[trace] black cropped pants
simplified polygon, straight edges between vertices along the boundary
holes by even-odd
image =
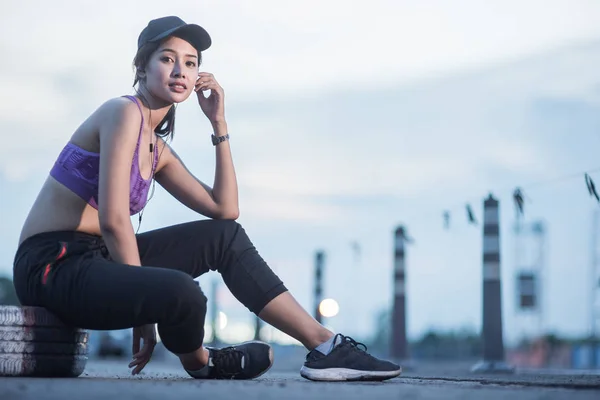
[[[15,256],[13,270],[16,293],[22,305],[44,307],[55,314],[68,325],[93,330],[114,330],[156,323],[161,340],[169,351],[178,354],[191,352],[199,348],[203,341],[207,299],[193,279],[212,269],[220,272],[224,281],[234,296],[252,312],[258,314],[269,302],[287,289],[258,253],[240,224],[231,220],[202,220],[155,230],[136,235],[142,267],[116,263],[110,259],[107,249],[101,237],[73,231],[48,232],[29,237],[19,247]]]

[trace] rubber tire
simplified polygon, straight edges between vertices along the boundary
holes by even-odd
[[[0,341],[0,354],[18,354],[41,355],[76,355],[87,356],[87,344],[71,343],[55,343],[33,342],[9,341]]]
[[[20,354],[0,354],[0,376],[23,377],[68,377],[72,378],[80,376],[84,371],[88,357],[82,356],[34,355]]]
[[[42,307],[19,306],[0,306],[0,376],[25,377],[79,377],[83,372],[87,362],[87,345],[88,335],[87,331],[66,325],[56,316]]]
[[[89,334],[86,330],[75,328],[23,327],[17,326],[0,326],[0,341],[42,342],[63,343],[88,343]]]
[[[15,306],[0,306],[0,326],[24,326],[47,327],[57,327],[66,328],[67,326],[56,316],[44,308],[40,307],[35,307],[25,306],[21,307]]]

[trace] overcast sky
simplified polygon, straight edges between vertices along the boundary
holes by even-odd
[[[4,56],[0,68],[0,120],[6,132],[0,151],[0,214],[0,273],[10,274],[16,242],[23,221],[54,160],[76,127],[107,98],[132,93],[132,61],[139,32],[151,18],[173,14],[206,27],[214,44],[203,56],[202,70],[213,72],[226,91],[226,110],[240,189],[241,221],[266,261],[273,266],[302,304],[312,310],[313,252],[320,247],[327,251],[326,295],[340,300],[340,315],[326,322],[334,328],[363,338],[371,334],[377,313],[389,306],[392,294],[392,230],[403,222],[416,241],[407,251],[408,331],[413,338],[430,328],[479,330],[481,322],[481,228],[466,224],[464,205],[470,203],[481,221],[483,199],[491,190],[501,200],[504,313],[507,338],[515,338],[536,324],[515,314],[514,291],[515,258],[510,227],[514,214],[509,195],[516,185],[523,185],[528,198],[526,218],[545,218],[548,228],[544,269],[544,327],[566,335],[584,335],[590,330],[590,218],[596,206],[586,192],[582,173],[600,167],[597,150],[600,145],[600,3],[593,1],[380,1],[307,1],[300,2],[262,1],[206,1],[130,2],[32,1],[6,4],[0,17],[0,49]],[[193,100],[180,104],[174,146],[190,169],[200,178],[212,184],[214,161],[209,124]],[[159,190],[146,209],[142,231],[199,218]],[[235,320],[250,320],[247,312],[224,294],[222,300]],[[453,212],[451,230],[443,231],[441,215],[446,208]],[[359,262],[354,260],[350,242],[359,241],[362,250]],[[570,178],[536,186],[527,185],[576,174]],[[200,281],[206,287],[210,276]]]

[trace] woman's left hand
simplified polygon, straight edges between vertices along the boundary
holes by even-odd
[[[212,73],[200,72],[197,79],[194,90],[197,92],[198,101],[203,111],[212,124],[220,123],[225,121],[224,110],[224,93],[223,89],[215,79]],[[206,98],[203,91],[210,90],[210,95]]]

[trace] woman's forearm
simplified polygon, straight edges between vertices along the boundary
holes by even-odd
[[[131,224],[124,223],[122,226],[116,227],[102,227],[102,236],[106,246],[113,261],[129,265],[137,266],[141,266],[141,262],[136,238]]]
[[[226,140],[216,145],[216,159],[215,178],[212,192],[214,200],[220,206],[222,217],[228,219],[235,219],[239,216],[238,193],[238,189],[229,140]],[[213,124],[215,137],[227,135],[227,123],[224,121]]]

